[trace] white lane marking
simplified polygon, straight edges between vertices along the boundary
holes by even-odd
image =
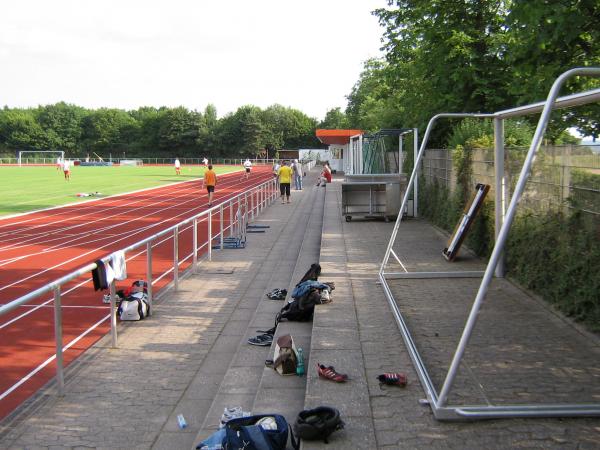
[[[91,221],[58,229],[50,233],[42,231],[29,239],[23,240],[18,234],[14,239],[19,241],[1,248],[0,250],[13,250],[32,245],[38,245],[58,240],[60,246],[70,241],[63,241],[65,235],[62,235],[65,231],[84,226],[97,222],[105,221],[106,217]],[[189,191],[174,191],[159,195],[157,198],[163,197],[167,197],[164,202],[154,203],[154,205],[159,204],[178,199],[189,195]],[[53,225],[63,222],[84,218],[88,215],[93,215],[97,214],[97,209],[88,214],[67,218],[50,223]],[[125,223],[141,219],[139,217],[126,222],[122,222],[114,225],[96,229],[93,234],[98,234],[102,232],[122,225]],[[107,208],[106,211],[117,208],[122,209],[126,206],[138,203],[145,200],[132,201],[123,205],[116,206],[111,208]],[[156,210],[149,213],[144,217],[174,208],[182,205],[173,205],[169,207]],[[88,237],[91,232],[83,230],[83,232],[71,235],[81,238]],[[58,234],[60,235],[53,239],[45,239],[35,242],[35,240],[41,237],[45,237]],[[126,211],[128,215],[139,209],[147,209],[147,206],[140,206],[142,207]],[[33,228],[48,226],[48,223],[37,225]],[[183,204],[197,201],[197,199],[193,198]],[[240,183],[236,182],[224,187],[231,187]],[[25,256],[34,256],[40,253],[33,253]],[[119,215],[114,215],[110,217],[113,219]],[[180,194],[173,197],[173,193]],[[185,211],[187,212],[192,211],[194,208]],[[190,192],[197,193],[195,189]],[[19,259],[23,259],[22,255]],[[152,227],[149,224],[148,228]],[[7,239],[5,242],[11,240]]]
[[[79,254],[75,257],[48,268],[30,276],[1,287],[0,291],[59,267],[64,264],[78,259],[82,257],[124,240],[167,222],[171,221],[181,216],[187,215],[197,207],[186,210],[180,213],[147,226],[143,228],[139,228],[131,234],[130,230],[126,230],[121,234],[125,237],[116,240],[110,237],[103,235],[94,240],[90,240],[89,236],[94,235],[88,232],[85,236],[85,243],[89,245],[90,243],[101,242],[110,238],[110,242],[87,252]],[[46,248],[37,252],[22,255],[7,262],[0,263],[1,267],[13,262],[46,253],[65,250],[64,245],[76,242],[81,238],[77,238],[61,242],[61,244]],[[113,228],[122,225],[126,223],[138,221],[142,218],[153,215],[155,213],[150,213],[145,216],[137,217],[121,223],[113,225],[107,228]],[[165,208],[160,211],[166,211],[170,209],[176,208],[181,206],[181,204]],[[230,194],[220,198],[226,199],[235,195]],[[196,199],[192,199],[182,204],[198,201]]]

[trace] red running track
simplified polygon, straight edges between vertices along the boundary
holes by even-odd
[[[207,194],[199,179],[64,207],[41,211],[0,220],[0,305],[5,304],[66,275],[88,264],[155,234],[207,209]],[[44,295],[0,317],[0,419],[5,417],[56,375],[53,295]],[[102,302],[103,292],[95,292],[89,274],[61,287],[62,305],[64,364],[68,365],[110,330],[110,307]],[[212,205],[218,204],[271,178],[270,167],[254,167],[249,181],[240,172],[220,176]],[[173,280],[174,241],[171,235],[153,243],[153,292],[157,292]],[[129,286],[134,279],[146,279],[146,249],[126,254],[128,279],[117,283],[117,289]],[[193,229],[189,226],[179,232],[178,247],[180,270],[185,270],[191,263]],[[198,224],[198,247],[207,242],[207,225],[205,221]],[[219,232],[220,216],[213,214],[213,237]],[[229,207],[223,211],[225,226],[229,220]],[[203,254],[208,250],[204,244]]]

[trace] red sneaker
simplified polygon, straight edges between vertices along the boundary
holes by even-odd
[[[325,366],[318,363],[317,365],[317,369],[319,377],[331,380],[337,382],[344,382],[348,380],[348,376],[345,374],[341,374],[335,371],[334,366]]]
[[[396,385],[404,388],[407,384],[407,378],[406,374],[402,373],[384,373],[377,377],[380,383],[381,384],[392,385]]]

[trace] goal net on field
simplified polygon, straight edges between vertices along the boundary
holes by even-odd
[[[120,165],[123,166],[143,166],[143,160],[141,159],[128,159],[126,160],[120,160]]]
[[[28,151],[18,151],[18,165],[37,164],[52,164],[56,163],[59,157],[62,162],[64,159],[64,151]]]

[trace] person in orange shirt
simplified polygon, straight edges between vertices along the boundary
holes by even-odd
[[[213,166],[209,163],[208,168],[204,174],[204,183],[208,193],[208,202],[209,200],[208,206],[211,207],[212,205],[212,200],[216,184],[217,184],[217,178],[216,173],[212,170]]]
[[[287,198],[287,203],[290,203],[290,195],[292,175],[292,169],[288,166],[286,161],[283,161],[281,166],[278,170],[277,174],[279,178],[280,186],[281,200],[283,205],[285,203],[284,198],[284,194]]]

